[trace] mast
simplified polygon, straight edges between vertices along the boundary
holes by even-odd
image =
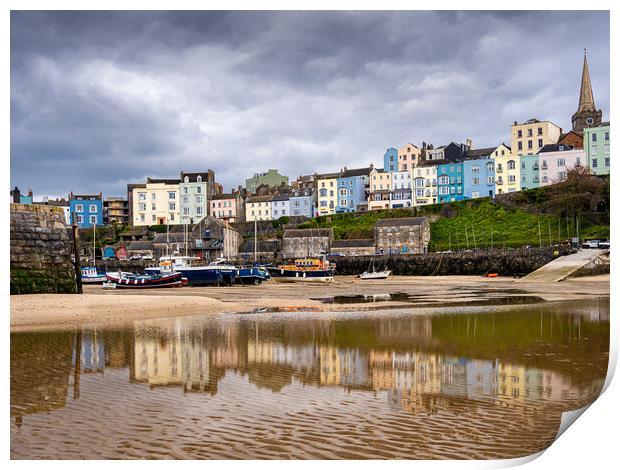
[[[96,236],[96,223],[94,223],[93,226],[93,267],[97,268],[96,267],[96,246],[95,242]]]
[[[256,264],[257,258],[257,221],[256,216],[254,221],[255,223],[255,228],[254,226],[255,231],[254,238],[254,260]]]
[[[166,256],[169,256],[169,227],[167,219],[166,222]]]

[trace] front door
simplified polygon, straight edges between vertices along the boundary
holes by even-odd
[[[165,224],[165,217],[159,217],[157,218],[157,222],[160,226],[161,225]]]

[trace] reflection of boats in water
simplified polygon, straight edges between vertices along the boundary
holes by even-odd
[[[284,265],[280,265],[276,267],[268,267],[267,269],[275,281],[286,282],[304,281],[311,282],[327,282],[332,281],[335,274],[335,264],[324,259],[310,258],[305,258],[301,259],[295,259],[294,264]]]
[[[129,274],[129,275],[121,273],[106,273],[107,279],[117,285],[116,288],[145,288],[168,287],[177,287],[182,285],[182,277],[181,273],[157,274]]]

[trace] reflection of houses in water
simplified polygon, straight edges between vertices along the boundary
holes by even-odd
[[[347,349],[338,349],[340,370],[339,375],[339,385],[348,388],[371,388],[372,384],[372,379],[369,375],[369,362],[367,353],[358,349]]]
[[[338,385],[340,382],[340,358],[337,348],[330,346],[320,346],[320,383],[324,385]]]
[[[468,360],[464,358],[457,358],[448,356],[444,356],[441,371],[441,394],[445,396],[452,396],[465,397],[467,394],[467,374],[466,365]]]
[[[496,361],[474,359],[467,361],[466,366],[467,388],[467,398],[477,400],[488,399],[497,395],[497,365]]]
[[[81,347],[81,369],[82,373],[88,373],[103,372],[106,365],[106,358],[104,340],[103,334],[95,329],[91,330],[82,330],[80,349]]]
[[[390,318],[378,323],[378,336],[383,339],[394,339],[403,338],[409,341],[418,338],[431,338],[432,334],[432,321],[430,317],[412,317],[408,318]]]
[[[439,394],[441,390],[441,379],[442,357],[438,355],[415,352],[408,352],[404,353],[394,353],[393,365],[396,371],[396,389],[403,390],[415,389],[417,393],[424,393]]]
[[[169,333],[159,337],[136,334],[134,349],[134,380],[138,382],[145,382],[152,386],[165,386],[174,385],[183,386],[185,391],[201,391],[216,392],[217,378],[212,376],[209,361],[209,352],[204,341],[194,335]]]

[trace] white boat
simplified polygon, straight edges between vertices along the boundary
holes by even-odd
[[[359,275],[360,279],[366,280],[385,279],[389,277],[391,273],[391,270],[385,270],[381,271],[374,271],[370,272],[366,271],[363,273]]]
[[[100,284],[106,280],[106,275],[104,274],[98,273],[96,267],[92,266],[93,267],[85,267],[81,268],[81,280],[83,284]]]

